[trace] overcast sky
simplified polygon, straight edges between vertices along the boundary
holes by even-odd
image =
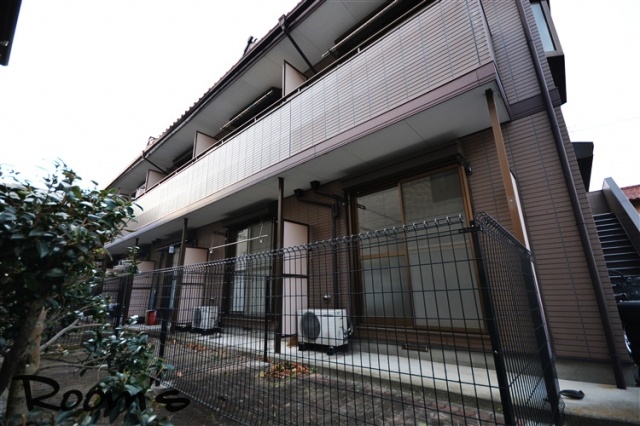
[[[87,181],[95,180],[102,186],[109,184],[145,147],[149,136],[159,136],[196,101],[240,58],[249,36],[262,37],[277,24],[278,17],[292,9],[298,0],[23,0],[9,66],[0,68],[0,161],[4,168],[14,168],[30,179],[59,157]],[[600,189],[604,177],[613,177],[620,186],[640,184],[638,133],[640,125],[640,86],[635,75],[640,59],[640,0],[617,0],[605,3],[595,0],[551,0],[552,13],[566,57],[568,102],[563,108],[572,141],[594,141],[595,153],[591,190]]]

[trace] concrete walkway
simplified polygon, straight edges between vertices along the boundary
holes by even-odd
[[[640,425],[640,387],[629,387],[625,390],[618,389],[616,386],[596,383],[560,380],[560,389],[582,390],[585,395],[582,400],[564,397],[565,405],[566,425]]]
[[[271,358],[286,359],[328,369],[353,373],[364,376],[374,376],[388,381],[427,387],[460,395],[475,395],[478,399],[499,401],[495,371],[486,365],[474,368],[445,361],[439,362],[402,356],[349,349],[347,353],[330,356],[325,353],[317,351],[299,351],[296,346],[290,347],[283,343],[280,354],[275,356],[273,349],[273,340],[269,340],[267,351]],[[565,380],[559,380],[559,389],[581,390],[586,395],[581,400],[563,397],[565,404],[566,425],[640,425],[640,387],[632,387],[622,390],[613,385]],[[243,332],[237,334],[233,333],[215,336],[194,336],[196,341],[206,345],[229,347],[250,352],[259,352],[263,345],[260,333]]]

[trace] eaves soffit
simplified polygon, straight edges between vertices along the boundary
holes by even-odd
[[[305,62],[285,35],[277,23],[266,35],[256,42],[255,46],[221,77],[216,83],[157,138],[144,149],[145,155],[152,160],[165,161],[191,144],[196,130],[209,134],[217,132],[238,108],[250,101],[270,86],[281,87],[282,65],[285,60],[302,71],[307,69]],[[386,2],[382,1],[353,2],[347,0],[324,2],[302,0],[286,17],[293,21],[289,30],[291,36],[313,64],[320,61],[325,53],[334,45],[336,40]],[[127,175],[132,174],[131,179],[139,179],[140,173],[132,173],[137,168],[148,168],[140,156],[122,173],[108,187],[127,187],[138,183],[128,183]]]

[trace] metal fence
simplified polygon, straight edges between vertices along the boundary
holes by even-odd
[[[114,322],[135,314],[142,320],[132,327],[145,331],[157,340],[158,353],[176,368],[164,376],[164,384],[177,389],[222,415],[243,424],[562,424],[563,403],[560,399],[530,254],[489,216],[479,214],[470,225],[457,217],[335,239],[282,250],[111,279],[104,282],[103,292],[112,296]]]

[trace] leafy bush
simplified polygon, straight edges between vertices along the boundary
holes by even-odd
[[[112,424],[122,416],[121,424],[126,426],[133,425],[171,425],[169,421],[154,414],[152,408],[146,406],[150,402],[149,391],[156,380],[160,379],[162,372],[172,367],[154,355],[155,348],[149,341],[148,334],[131,332],[125,328],[112,329],[108,324],[99,330],[90,332],[92,336],[82,344],[87,353],[87,358],[83,363],[82,375],[92,369],[103,368],[108,372],[108,376],[101,380],[92,389],[97,397],[92,402],[93,410],[88,411],[83,408],[61,412],[56,420],[57,424],[63,425],[72,420],[69,424],[88,425],[96,423],[100,417],[107,418]]]

